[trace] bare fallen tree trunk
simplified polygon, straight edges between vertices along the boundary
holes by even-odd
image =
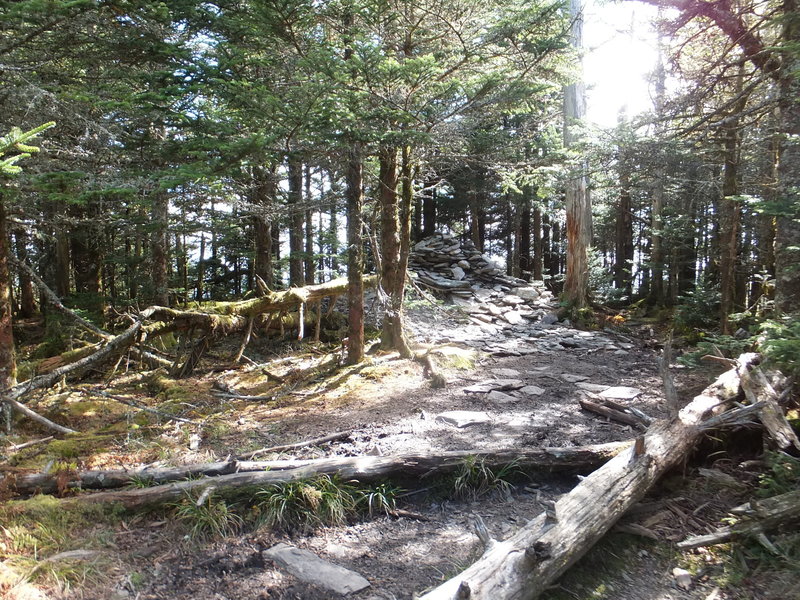
[[[259,487],[314,477],[321,474],[338,475],[345,480],[372,481],[390,476],[420,479],[457,470],[467,457],[474,456],[483,458],[487,466],[497,468],[513,463],[520,468],[585,472],[604,462],[628,446],[630,442],[616,442],[602,445],[565,448],[511,449],[487,452],[475,451],[451,451],[434,454],[409,454],[390,456],[368,456],[305,460],[267,461],[234,461],[191,466],[180,469],[101,472],[87,472],[76,475],[75,481],[68,483],[67,487],[79,487],[123,485],[137,479],[160,481],[185,478],[189,475],[204,474],[203,467],[211,469],[210,474],[217,474],[222,470],[230,473],[198,480],[183,481],[148,488],[82,495],[74,499],[84,502],[118,502],[128,509],[133,509],[175,501],[185,496],[186,492],[199,492],[209,486],[214,486],[217,493],[223,496],[236,496],[245,488]],[[36,474],[16,477],[16,490],[32,491],[57,489],[48,477]]]
[[[742,518],[741,522],[731,526],[722,527],[710,534],[690,537],[676,545],[681,549],[689,549],[720,544],[735,539],[751,536],[760,536],[767,532],[776,528],[793,524],[800,519],[800,489],[777,496],[761,500],[752,500],[748,503],[732,509],[731,513]]]
[[[755,360],[756,354],[740,356],[736,368],[725,373],[687,406],[670,422],[658,422],[630,449],[622,452],[588,477],[555,504],[554,510],[535,518],[513,536],[502,542],[493,541],[479,560],[463,572],[424,595],[420,600],[450,600],[481,599],[485,600],[534,599],[596,543],[634,503],[641,499],[654,483],[669,469],[684,459],[704,432],[701,427],[704,418],[738,396],[740,389],[740,373]]]

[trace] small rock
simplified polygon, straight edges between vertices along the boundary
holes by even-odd
[[[580,389],[594,393],[599,393],[603,392],[611,386],[601,384],[597,384],[584,382],[577,382],[575,386]]]
[[[530,301],[531,300],[536,300],[540,295],[536,289],[532,287],[524,287],[522,288],[518,288],[515,290],[517,295],[524,300]]]
[[[550,325],[554,324],[558,322],[558,318],[556,314],[552,313],[543,316],[540,322],[541,323],[546,325]]]
[[[691,573],[681,568],[675,567],[672,572],[674,578],[678,586],[684,590],[689,590],[692,586],[692,578]]]
[[[524,394],[528,396],[539,396],[545,393],[545,389],[539,387],[537,386],[531,385],[522,387],[519,391]]]
[[[451,267],[452,277],[454,280],[459,281],[463,280],[466,274],[464,270],[458,266],[454,266],[456,267]]]
[[[503,304],[515,306],[516,305],[524,303],[524,300],[520,296],[516,295],[506,295],[502,300]]]
[[[492,402],[503,403],[509,403],[518,401],[518,398],[502,392],[494,390],[488,394],[487,399]]]
[[[302,581],[330,590],[338,594],[345,595],[353,594],[369,587],[370,583],[360,574],[322,559],[310,551],[294,547],[284,543],[279,543],[263,553],[266,557],[275,561],[294,576]]]
[[[588,376],[572,374],[565,373],[560,375],[560,378],[564,381],[568,383],[573,383],[582,382],[588,379]]]
[[[600,393],[600,397],[617,400],[631,400],[642,394],[642,391],[636,388],[624,386],[615,386],[607,389]]]
[[[437,422],[455,426],[461,428],[473,425],[487,423],[492,420],[488,413],[481,411],[447,411],[437,415],[435,419]]]
[[[517,311],[509,311],[502,316],[507,321],[512,325],[517,325],[523,322],[523,316]]]
[[[520,372],[514,369],[508,368],[495,368],[490,371],[499,376],[513,378],[518,377],[522,374]]]

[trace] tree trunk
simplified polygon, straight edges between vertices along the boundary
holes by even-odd
[[[204,232],[201,232],[200,237],[199,255],[197,265],[196,294],[196,299],[198,302],[202,302],[204,298],[205,288],[204,290],[205,269],[205,245],[206,241]]]
[[[778,173],[779,177],[778,196],[783,204],[783,214],[777,218],[775,245],[776,288],[775,303],[777,311],[784,314],[800,313],[800,227],[800,77],[796,76],[800,69],[800,56],[795,47],[800,37],[800,21],[797,17],[798,11],[797,0],[783,0],[783,39],[786,46],[779,76],[780,95],[781,145]]]
[[[19,272],[20,296],[20,309],[19,313],[21,318],[30,318],[35,315],[36,310],[34,288],[33,284],[29,276],[23,272]],[[14,233],[16,248],[16,255],[19,260],[26,263],[28,259],[28,236],[24,229],[17,229]]]
[[[385,302],[382,333],[382,348],[399,351],[403,357],[410,357],[411,353],[404,336],[402,303],[405,283],[405,271],[402,266],[401,239],[405,228],[400,221],[400,205],[397,192],[398,179],[397,170],[397,147],[382,147],[379,151],[379,199],[381,219],[381,286],[386,296]]]
[[[519,265],[520,277],[528,281],[531,279],[532,271],[531,242],[531,190],[530,186],[525,187],[522,203],[520,210],[519,245]]]
[[[298,154],[293,153],[288,156],[288,194],[287,199],[290,224],[289,229],[289,274],[291,286],[302,286],[305,281],[303,271],[303,237],[304,212],[301,207],[302,203],[303,174],[302,159]]]
[[[739,193],[738,172],[740,138],[738,116],[746,106],[748,96],[744,95],[741,100],[735,103],[724,129],[722,196],[719,200],[720,256],[720,322],[722,333],[729,336],[732,332],[729,317],[736,309],[734,300],[736,295],[736,269],[739,251],[739,235],[741,224],[741,205],[735,196]],[[743,83],[744,66],[740,65],[735,91],[740,94]]]
[[[536,201],[533,210],[533,217],[534,253],[532,265],[533,271],[533,279],[537,281],[541,281],[543,277],[543,257],[544,241],[542,229],[542,215],[540,202]]]
[[[666,180],[665,153],[659,144],[654,171],[654,179],[652,188],[651,209],[651,250],[650,259],[652,276],[650,280],[649,303],[655,306],[661,306],[665,305],[664,283],[664,267],[663,232],[664,228],[663,213]],[[665,85],[665,72],[661,49],[661,44],[659,39],[659,55],[655,79],[655,112],[658,119],[664,119]],[[659,124],[656,129],[659,141],[663,135],[664,129],[663,125]]]
[[[272,248],[271,225],[269,217],[270,212],[274,210],[276,191],[275,172],[274,168],[255,167],[253,177],[253,188],[251,194],[251,203],[253,207],[254,235],[254,274],[262,279],[271,290],[275,284],[272,263]]]
[[[151,222],[153,226],[151,237],[151,271],[153,290],[153,303],[164,306],[169,306],[168,264],[169,260],[169,237],[168,233],[169,219],[169,199],[165,190],[157,189],[151,193],[152,211]]]
[[[665,472],[682,461],[703,435],[702,423],[706,415],[719,408],[722,400],[732,400],[740,393],[737,371],[729,371],[693,400],[674,420],[657,422],[631,449],[622,452],[583,480],[569,493],[561,497],[549,514],[542,514],[530,521],[518,532],[502,542],[491,541],[480,559],[461,573],[422,596],[419,600],[533,600],[546,590],[552,582],[585,554],[614,524],[627,510],[643,497]],[[755,356],[740,357],[738,368],[744,369]]]
[[[423,197],[422,220],[423,218],[422,233],[422,237],[425,238],[431,236],[435,233],[436,229],[437,197],[437,191],[436,187],[431,185],[429,191]]]
[[[483,458],[487,467],[500,468],[512,463],[519,468],[544,470],[548,472],[562,470],[588,470],[616,455],[627,446],[627,441],[594,446],[563,448],[542,448],[503,450],[486,452],[470,450],[443,451],[437,454],[404,454],[393,456],[365,456],[309,460],[237,462],[239,472],[140,489],[84,494],[74,499],[83,502],[118,502],[129,510],[166,503],[182,498],[189,490],[201,490],[212,485],[221,496],[234,495],[243,488],[295,481],[323,474],[338,474],[342,480],[373,481],[390,477],[417,481],[421,478],[455,472],[467,457]],[[86,475],[87,481],[96,481],[98,476]],[[210,467],[217,469],[226,467],[216,463]]]
[[[313,211],[311,209],[312,202],[311,189],[311,169],[309,165],[305,166],[305,200],[306,204],[305,217],[305,238],[304,273],[306,285],[311,285],[315,283],[314,239]]]
[[[362,171],[363,167],[360,143],[353,143],[349,151],[346,174],[347,190],[347,238],[348,300],[348,324],[347,363],[351,365],[360,363],[364,356],[364,321],[363,276],[364,262],[362,228]]]
[[[0,187],[0,398],[5,397],[5,393],[16,384],[16,366],[13,333],[12,311],[11,280],[8,261],[10,252],[9,231],[3,191]]]
[[[615,253],[614,276],[616,289],[624,290],[629,301],[632,297],[633,292],[632,285],[632,275],[634,251],[633,232],[633,211],[630,186],[630,175],[627,164],[622,155],[623,150],[619,147],[620,157],[618,167],[618,174],[620,186],[620,195],[617,209],[615,233]]]
[[[587,187],[587,175],[588,167],[585,157],[581,157],[579,163],[568,177],[566,188],[566,226],[567,248],[566,273],[564,284],[563,299],[569,310],[579,310],[589,305],[589,276],[588,253],[591,242],[591,205]],[[564,91],[564,143],[567,148],[574,146],[578,140],[580,123],[585,115],[584,84],[580,81],[566,87]],[[583,18],[580,0],[570,0],[569,7],[572,21],[571,30],[571,43],[580,53],[582,50],[582,38]]]

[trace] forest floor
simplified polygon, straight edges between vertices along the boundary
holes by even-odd
[[[110,382],[85,381],[38,399],[36,409],[86,434],[7,454],[3,468],[17,472],[38,471],[54,461],[66,461],[75,469],[173,465],[212,461],[273,445],[302,441],[339,431],[351,431],[347,439],[263,458],[311,458],[547,446],[564,447],[633,439],[635,429],[581,410],[577,402],[586,386],[635,388],[624,402],[655,418],[667,416],[656,361],[656,335],[648,325],[630,323],[597,331],[581,331],[550,317],[506,327],[481,326],[457,308],[417,303],[408,310],[408,323],[418,347],[438,348],[437,361],[447,379],[446,388],[434,389],[419,363],[388,354],[373,353],[359,368],[339,366],[339,349],[320,346],[281,350],[257,338],[247,349],[252,365],[227,365],[239,341],[217,347],[191,378],[174,381],[156,371],[144,377],[119,372]],[[186,526],[169,511],[123,516],[111,523],[84,528],[58,546],[59,551],[89,548],[101,549],[101,572],[81,571],[82,581],[70,583],[75,574],[44,573],[37,585],[9,585],[14,564],[8,547],[0,571],[0,590],[11,590],[19,598],[155,599],[196,600],[251,599],[326,599],[338,595],[297,579],[263,554],[280,541],[308,550],[324,559],[357,572],[370,581],[370,587],[352,596],[361,599],[409,599],[455,574],[480,556],[482,546],[472,525],[478,514],[494,538],[504,539],[577,483],[578,475],[528,474],[514,478],[513,486],[477,497],[460,498],[446,492],[447,481],[422,481],[399,495],[398,506],[414,514],[398,518],[382,515],[308,531],[288,532],[262,527],[204,543],[188,535]],[[700,475],[694,463],[669,476],[624,520],[656,539],[614,530],[545,596],[549,600],[585,599],[660,600],[757,598],[800,599],[797,581],[753,570],[743,554],[735,562],[721,550],[676,551],[674,542],[718,524],[728,508],[748,500],[764,466],[753,457],[760,451],[760,435],[738,437],[735,450],[721,440],[707,442],[713,461],[699,465],[734,475],[743,485],[729,486]],[[152,406],[200,422],[202,426],[160,419],[93,394],[99,390],[126,395]],[[681,400],[686,403],[719,373],[676,370]],[[518,380],[514,389],[498,394],[464,392],[466,387],[496,379]],[[436,417],[449,411],[469,411],[479,422],[459,428]],[[232,390],[246,396],[274,396],[272,401],[243,400],[223,396]],[[44,433],[20,422],[19,441]],[[676,567],[692,574],[688,582],[674,576]]]

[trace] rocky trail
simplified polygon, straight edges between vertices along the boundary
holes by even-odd
[[[543,288],[506,277],[473,252],[441,236],[415,249],[416,283],[445,297],[445,303],[434,302],[420,290],[407,309],[407,327],[417,350],[427,350],[447,380],[444,388],[433,387],[418,363],[379,353],[342,376],[323,375],[286,386],[295,373],[325,362],[325,357],[285,356],[267,363],[267,340],[254,340],[247,351],[254,362],[246,368],[215,369],[224,349],[207,355],[204,367],[182,385],[190,393],[186,406],[215,406],[219,431],[214,435],[177,421],[159,439],[184,447],[179,456],[148,461],[151,467],[222,460],[245,450],[299,443],[343,431],[341,438],[266,454],[271,458],[296,459],[372,456],[548,447],[567,448],[635,439],[651,421],[669,416],[658,368],[655,336],[649,327],[611,320],[604,329],[584,331],[558,319],[552,295]],[[345,597],[374,600],[410,599],[452,577],[479,558],[484,549],[477,524],[482,523],[492,538],[501,542],[543,512],[581,481],[583,473],[512,472],[509,485],[470,498],[443,494],[437,476],[404,483],[395,513],[376,515],[343,525],[290,533],[267,527],[203,544],[181,537],[180,529],[157,512],[134,517],[112,535],[109,585],[82,589],[83,598],[147,600],[321,599]],[[676,576],[676,557],[663,548],[723,515],[734,492],[723,502],[705,485],[683,485],[676,492],[660,488],[617,527],[607,544],[588,556],[591,573],[575,566],[565,581],[544,596],[551,599],[582,598],[657,600],[727,598],[715,589],[710,570],[682,584]],[[682,404],[707,384],[712,374],[696,375],[675,369]],[[611,410],[612,419],[587,409],[593,406]],[[736,477],[755,479],[757,474],[739,470]],[[90,468],[113,466],[113,462],[86,464]],[[727,462],[726,469],[740,468],[735,461]]]

